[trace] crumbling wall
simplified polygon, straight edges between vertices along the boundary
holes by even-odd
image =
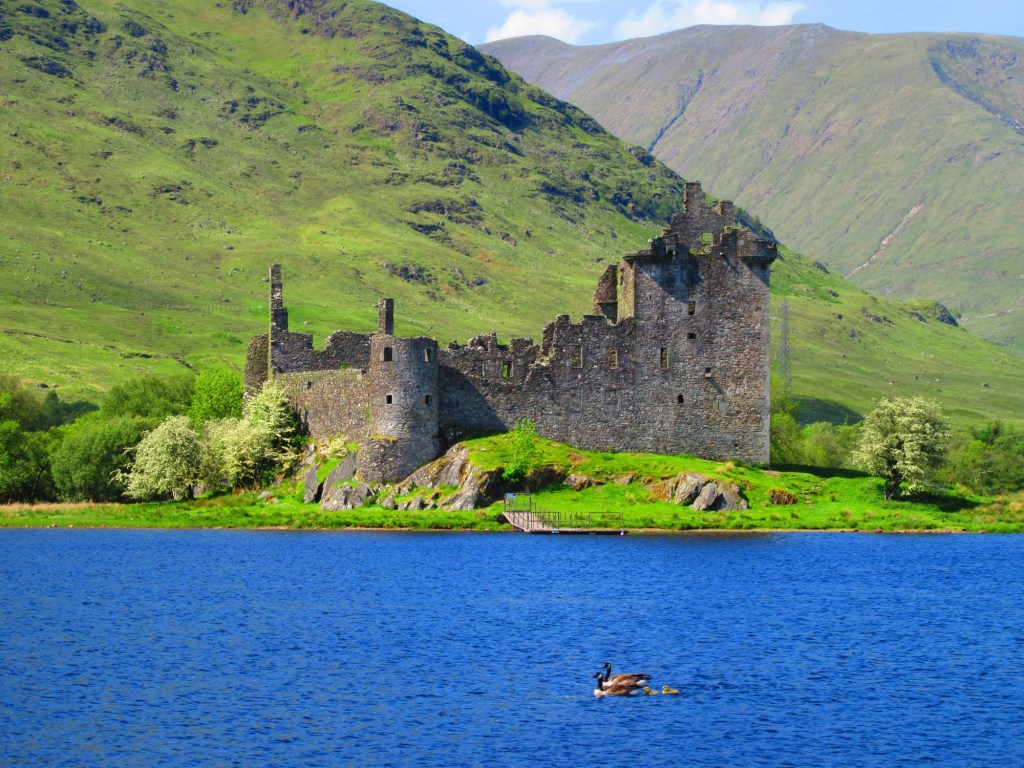
[[[283,386],[288,398],[296,412],[302,431],[317,440],[337,435],[341,435],[351,440],[359,441],[369,434],[370,416],[370,397],[368,377],[363,370],[353,368],[333,371],[306,371],[276,375],[275,380]]]
[[[344,366],[364,369],[368,367],[370,351],[369,335],[343,331],[338,331],[327,338],[323,351],[314,349],[312,334],[290,332],[276,330],[272,331],[270,347],[271,366],[274,373],[288,373],[308,371],[335,370]]]
[[[269,338],[267,334],[255,336],[248,343],[243,377],[244,391],[247,397],[260,389],[269,376]]]

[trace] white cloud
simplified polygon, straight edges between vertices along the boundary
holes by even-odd
[[[617,38],[622,39],[655,35],[677,29],[702,24],[737,24],[770,26],[790,23],[794,15],[805,7],[802,2],[773,2],[769,3],[727,0],[656,0],[642,15],[630,14],[615,26],[614,33]]]
[[[559,39],[567,43],[574,44],[585,34],[595,29],[598,25],[594,22],[574,16],[561,9],[548,7],[546,0],[520,0],[516,2],[505,2],[507,6],[517,7],[506,18],[501,26],[488,28],[486,35],[486,42],[513,37],[529,35],[545,35]]]

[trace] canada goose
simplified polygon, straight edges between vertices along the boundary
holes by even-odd
[[[598,672],[594,676],[597,680],[597,687],[594,691],[594,695],[598,697],[611,696],[629,696],[642,687],[638,684],[626,682],[622,683],[605,684],[602,673]]]
[[[671,688],[666,684],[662,687],[662,693],[667,695],[670,694],[679,694],[679,690]]]
[[[607,685],[628,682],[637,684],[641,686],[647,683],[651,680],[651,676],[646,673],[622,673],[611,677],[611,666],[608,662],[602,665],[605,670],[603,682]]]
[[[651,688],[645,685],[642,690],[645,695],[655,695],[659,694],[659,691],[655,689],[651,689]]]

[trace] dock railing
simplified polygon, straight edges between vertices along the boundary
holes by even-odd
[[[622,512],[580,511],[576,510],[560,511],[543,510],[536,507],[532,494],[506,494],[504,516],[515,527],[526,532],[550,532],[625,531]]]

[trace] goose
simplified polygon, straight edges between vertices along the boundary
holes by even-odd
[[[628,682],[637,684],[641,686],[647,683],[651,680],[651,676],[646,673],[622,673],[611,677],[611,666],[608,662],[602,665],[605,670],[603,681],[606,685]]]
[[[667,695],[670,694],[679,694],[679,690],[671,688],[666,684],[662,687],[662,693]]]
[[[656,695],[660,692],[656,689],[652,689],[645,685],[642,690],[645,695]]]
[[[607,685],[604,682],[602,673],[598,672],[594,676],[597,680],[597,687],[594,691],[594,695],[598,697],[611,696],[630,696],[636,691],[640,689],[640,685],[628,682],[622,683],[614,683]]]

